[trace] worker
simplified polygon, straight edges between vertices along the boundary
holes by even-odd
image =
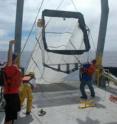
[[[5,119],[4,124],[13,124],[15,119],[17,119],[17,114],[20,110],[20,104],[19,93],[19,89],[21,82],[21,74],[20,70],[17,65],[17,60],[18,56],[17,55],[12,53],[13,45],[15,45],[15,40],[11,40],[9,43],[8,58],[8,59],[7,63],[3,69],[5,75],[4,78],[3,92],[5,101],[6,102],[5,109]]]
[[[32,91],[36,86],[35,80],[35,76],[34,73],[29,72],[31,73],[28,74],[23,76],[22,80],[22,84],[20,88],[20,99],[21,105],[22,107],[25,99],[26,97],[27,101],[26,110],[26,115],[30,115],[30,114],[32,107],[32,102],[33,96],[32,95]]]
[[[87,99],[87,96],[85,91],[85,87],[87,84],[91,93],[91,97],[95,97],[95,93],[92,83],[93,82],[92,79],[93,75],[95,72],[96,66],[95,68],[96,60],[93,60],[91,64],[89,63],[83,64],[83,65],[80,69],[80,79],[81,83],[80,86],[80,90],[82,95],[81,98],[86,99]]]

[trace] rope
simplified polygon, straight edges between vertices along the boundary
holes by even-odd
[[[38,63],[37,65],[36,60],[35,62],[33,57],[33,60],[37,68]],[[51,19],[47,22],[46,27],[48,25]],[[62,0],[60,4],[59,5],[60,7],[63,2]],[[76,56],[74,57],[76,58],[78,62],[80,62]],[[39,45],[40,46],[39,40],[37,40],[37,41]],[[48,58],[49,60],[49,55]],[[40,48],[42,47],[38,47]],[[58,7],[57,6],[57,8],[58,8]],[[72,45],[73,47],[73,44]],[[59,47],[60,47],[60,46],[59,45]],[[42,54],[42,56],[43,56],[43,55]],[[38,66],[38,68],[39,68],[39,67]]]
[[[64,2],[64,0],[61,0],[60,4],[58,5],[58,7],[56,8],[56,10],[62,5],[63,2]],[[47,23],[45,27],[47,27],[47,26],[51,20],[51,17]],[[39,40],[37,40],[40,47],[40,43],[39,43]],[[31,56],[34,55],[32,54]],[[36,16],[37,18],[38,16]],[[42,2],[43,2],[43,1]],[[41,4],[42,5],[42,4]],[[41,7],[40,7],[41,8]],[[35,19],[36,20],[36,19]],[[25,46],[26,46],[26,45]],[[43,55],[42,55],[43,56]],[[31,57],[30,57],[31,58]],[[31,59],[30,60],[31,60]]]
[[[73,0],[71,0],[71,1],[73,5],[75,10],[78,11],[76,6]]]
[[[65,34],[66,33],[71,34],[71,32],[45,32],[49,34],[49,33],[52,34],[50,33],[55,34]]]
[[[81,64],[79,59],[77,59],[79,58],[74,55],[75,59],[76,57],[77,62]],[[75,50],[76,48],[72,42],[71,43],[71,39],[70,42],[71,44],[74,48]]]
[[[78,11],[78,10],[73,0],[71,0],[71,1],[73,5],[75,10]],[[88,50],[88,54],[87,52],[88,56],[87,57],[87,63],[89,60],[90,52]],[[83,41],[82,41],[79,49],[82,47]],[[88,29],[87,27],[87,31],[90,33],[89,27]],[[89,37],[89,34],[88,35]],[[92,38],[92,37],[91,36],[91,38]],[[92,40],[93,42],[93,39]],[[93,45],[94,45],[94,44],[93,43]]]
[[[29,58],[24,68],[25,68],[26,71],[27,69],[31,59],[31,57],[29,57]],[[31,56],[32,56],[34,52],[34,48],[31,54]],[[36,42],[35,46],[35,48],[37,44]]]
[[[34,52],[38,42],[37,42],[35,45],[30,57],[25,67],[27,69],[29,64],[31,60],[31,58]],[[39,41],[39,40],[41,37],[41,35],[39,35],[38,39],[35,39],[38,41]],[[40,44],[39,47],[40,48],[41,48]]]
[[[37,19],[42,6],[44,2],[44,0],[42,0],[41,3],[40,7],[39,8],[36,16],[33,24],[30,31],[28,36],[22,49],[21,54],[21,56],[29,40],[30,36],[32,32]]]
[[[92,37],[91,38],[91,39],[93,46],[95,52],[96,50],[96,49],[92,35],[90,29],[88,27],[88,33],[89,31],[88,36]],[[96,52],[95,55],[91,52],[89,51],[88,55],[89,53],[88,57],[89,55],[89,57],[94,55],[95,58]]]
[[[95,51],[96,49],[95,45],[91,32],[89,28],[88,29],[89,34],[87,34],[91,36],[91,40]]]
[[[47,47],[55,48],[66,47],[65,45],[62,45],[58,46],[54,47],[56,46],[49,46]]]
[[[31,29],[33,29],[35,23],[38,16],[41,7],[42,7],[42,4],[43,4],[44,0],[42,0],[42,2],[41,5],[38,11],[36,18]],[[64,2],[64,0],[61,0],[60,4],[58,6],[56,9],[57,10],[62,4]],[[47,27],[48,24],[48,25],[51,19],[51,17],[47,23],[45,27]],[[26,46],[27,42],[28,42],[29,36],[28,37],[26,41],[25,46]],[[39,43],[39,40],[37,40],[40,47],[40,43]],[[34,48],[36,47],[36,44]],[[31,54],[31,56],[34,54]],[[41,35],[39,36],[40,37]],[[25,47],[23,48],[24,49]],[[30,57],[30,58],[32,58]],[[41,33],[40,33],[41,34]],[[41,47],[40,48],[41,48]],[[22,50],[23,51],[23,50]],[[31,59],[30,60],[31,60]]]
[[[60,8],[61,5],[63,4],[64,0],[61,0],[61,1],[56,9],[56,10]],[[47,26],[51,20],[51,17],[45,26],[46,28]]]

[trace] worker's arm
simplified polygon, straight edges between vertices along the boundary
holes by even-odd
[[[13,48],[14,43],[15,45],[15,40],[11,40],[9,43],[8,58],[8,63],[7,64],[8,66],[12,65],[12,60],[13,50],[12,52]]]

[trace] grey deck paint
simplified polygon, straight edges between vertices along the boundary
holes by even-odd
[[[30,116],[26,116],[25,113],[25,106],[23,107],[21,112],[19,113],[18,120],[14,122],[16,123],[14,124],[117,124],[117,104],[113,103],[109,101],[109,97],[111,93],[95,87],[96,95],[95,101],[96,105],[96,107],[89,108],[83,109],[79,109],[80,96],[80,92],[79,89],[75,88],[79,86],[77,86],[73,88],[67,86],[67,90],[60,90],[60,87],[64,85],[61,85],[57,84],[58,90],[55,91],[54,86],[56,87],[56,85],[55,84],[50,86],[52,87],[48,89],[47,86],[41,86],[40,89],[41,92],[37,92],[37,91],[33,94],[34,98],[33,103],[33,107],[32,112]],[[39,116],[38,116],[40,108],[43,108],[47,113],[46,115],[41,117]],[[86,90],[90,100],[90,93],[88,89]],[[41,87],[45,88],[47,90],[42,90],[42,88]],[[113,90],[117,90],[115,86]],[[1,112],[0,114],[1,116]]]

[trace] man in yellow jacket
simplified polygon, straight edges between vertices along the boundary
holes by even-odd
[[[27,99],[26,114],[26,115],[30,115],[30,114],[32,107],[32,98],[33,100],[32,91],[33,89],[36,84],[35,81],[35,77],[34,73],[29,73],[28,75],[24,75],[22,79],[22,84],[20,88],[20,97],[21,105],[23,105],[25,98]]]

